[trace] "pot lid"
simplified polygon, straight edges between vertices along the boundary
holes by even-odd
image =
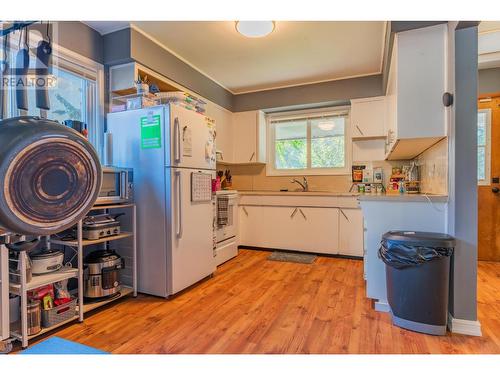
[[[116,260],[121,258],[120,255],[115,252],[115,250],[98,250],[91,253],[85,257],[85,263],[89,264],[100,263],[108,261]]]
[[[47,249],[43,249],[40,251],[34,252],[29,255],[31,259],[43,259],[57,257],[65,254],[62,251],[58,250]]]

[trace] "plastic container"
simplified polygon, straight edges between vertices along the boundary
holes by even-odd
[[[448,235],[439,233],[391,231],[384,234],[379,251],[379,256],[386,265],[386,278],[388,302],[391,308],[393,324],[414,331],[435,335],[445,335],[448,315],[448,304],[450,260],[455,244],[455,239]]]
[[[42,310],[42,325],[46,328],[61,323],[70,319],[74,317],[76,313],[76,306],[77,300],[73,298],[71,301],[65,304],[58,306],[56,306],[50,309],[46,309]]]

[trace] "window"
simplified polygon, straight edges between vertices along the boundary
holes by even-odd
[[[270,161],[267,172],[268,175],[313,175],[336,174],[348,174],[350,169],[347,142],[348,113],[346,109],[327,112],[312,112],[296,114],[290,114],[270,115],[268,120],[269,134],[268,152]]]
[[[52,73],[57,79],[57,87],[48,90],[49,94],[50,110],[46,111],[47,118],[61,122],[71,119],[81,121],[87,124],[89,132],[89,139],[100,155],[103,142],[103,120],[104,116],[103,95],[103,69],[102,65],[54,44],[53,49],[54,61],[58,62],[52,69]],[[8,103],[6,116],[12,117],[21,115],[22,111],[17,108],[14,87],[7,92]],[[35,89],[27,88],[29,110],[25,114],[33,116],[39,116],[40,112],[35,103]],[[19,45],[17,35],[11,39],[9,58],[11,62],[15,61]],[[38,40],[36,34],[32,35],[30,31],[30,45],[33,50]],[[30,58],[30,68],[34,68],[35,60]]]
[[[489,185],[490,177],[490,169],[491,147],[490,143],[491,111],[490,109],[478,110],[477,139],[478,154],[477,161],[477,167],[478,185]]]

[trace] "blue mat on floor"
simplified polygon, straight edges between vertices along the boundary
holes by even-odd
[[[67,340],[57,337],[52,337],[44,341],[34,345],[23,351],[20,354],[65,354],[77,355],[80,354],[92,355],[99,354],[110,354],[108,353],[91,347]]]

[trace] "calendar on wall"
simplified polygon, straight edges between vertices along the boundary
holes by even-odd
[[[191,202],[202,202],[211,201],[212,197],[212,175],[208,173],[198,172],[191,172]]]

